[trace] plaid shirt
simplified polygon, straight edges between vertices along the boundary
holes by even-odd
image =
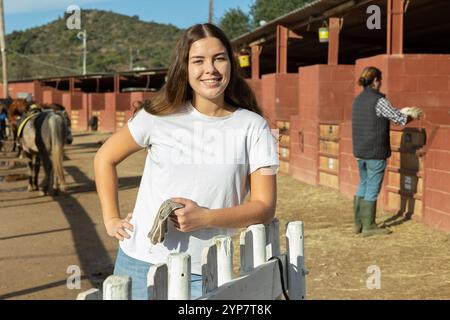
[[[376,113],[377,117],[383,117],[387,118],[395,123],[395,124],[404,125],[407,123],[407,115],[401,113],[398,109],[394,108],[388,99],[382,97],[378,99],[376,107]]]

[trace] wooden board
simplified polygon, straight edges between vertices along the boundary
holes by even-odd
[[[336,189],[339,189],[339,177],[336,175],[324,172],[319,172],[319,184]]]
[[[116,112],[116,128],[122,128],[125,124],[125,112]]]
[[[281,130],[281,129],[288,130],[289,130],[290,125],[289,121],[279,120],[277,121],[276,122],[277,128]]]
[[[391,130],[390,133],[390,142],[392,147],[396,147],[396,148],[400,147],[401,143],[402,131],[397,131]]]
[[[319,163],[319,167],[323,169],[335,171],[337,174],[339,170],[339,160],[334,158],[324,156],[320,156]]]
[[[280,146],[282,146],[289,147],[290,139],[290,138],[289,134],[284,134],[280,135]]]
[[[319,142],[319,152],[324,153],[335,155],[339,155],[339,143],[337,142],[321,140]]]
[[[337,125],[320,124],[319,127],[320,132],[320,136],[321,138],[325,138],[338,139],[339,137],[339,126]]]
[[[279,149],[280,153],[279,154],[280,158],[282,158],[286,160],[290,159],[289,158],[289,148],[284,147],[280,147]]]
[[[72,130],[75,130],[79,128],[79,114],[78,110],[71,110],[71,118],[70,116],[71,122]]]
[[[289,162],[287,161],[280,160],[279,163],[279,171],[283,173],[289,173]]]
[[[224,284],[213,291],[203,296],[198,300],[239,300],[251,298],[253,300],[274,300],[279,297],[282,293],[279,268],[277,260],[273,260],[263,264],[255,269],[252,273],[242,276]]]

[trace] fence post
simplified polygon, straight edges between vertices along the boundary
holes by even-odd
[[[246,274],[252,271],[253,269],[253,254],[252,235],[250,231],[249,230],[245,230],[241,232],[240,237],[240,274],[241,276]]]
[[[253,238],[253,256],[254,266],[255,268],[266,262],[266,239],[265,226],[262,224],[258,224],[256,225],[252,225],[247,228],[252,232]]]
[[[116,276],[112,275],[112,276],[107,277],[103,284],[103,300],[131,300],[131,278],[128,276]]]
[[[302,300],[306,299],[306,283],[305,279],[306,271],[304,261],[304,233],[303,222],[299,221],[289,222],[286,227],[286,243],[288,258],[288,285],[289,295],[292,300]]]
[[[163,263],[159,263],[151,266],[147,275],[147,279],[148,299],[151,300],[168,300],[168,269],[167,264]]]
[[[252,225],[247,228],[247,230],[243,231],[240,236],[240,240],[241,276],[254,270],[253,269],[266,262],[266,241],[265,226],[262,224],[258,224],[256,225]]]
[[[233,278],[233,246],[231,237],[215,237],[215,244],[217,248],[217,269],[218,275],[217,279],[218,283],[218,287],[225,283],[231,281]]]
[[[79,293],[77,296],[76,300],[102,300],[102,294],[101,290],[94,288],[93,288],[83,292]]]
[[[211,244],[211,245],[203,249],[202,254],[201,262],[202,266],[202,296],[212,291],[217,288],[218,284],[218,266],[217,251],[217,247],[215,244]]]
[[[265,225],[266,237],[266,261],[270,258],[275,256],[276,257],[280,256],[280,251],[279,230],[279,220],[275,217],[270,224]]]
[[[190,258],[189,254],[183,253],[171,253],[168,258],[168,300],[190,300],[191,295],[190,290],[191,267]]]

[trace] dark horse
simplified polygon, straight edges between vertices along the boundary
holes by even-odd
[[[38,190],[38,176],[40,168],[40,163],[42,160],[44,166],[45,176],[42,186],[41,195],[54,195],[58,193],[58,190],[65,191],[65,181],[63,167],[64,144],[72,142],[72,138],[69,119],[65,111],[46,110],[46,111],[35,112],[24,119],[24,123],[21,134],[21,143],[24,154],[29,158],[29,180],[28,191]]]

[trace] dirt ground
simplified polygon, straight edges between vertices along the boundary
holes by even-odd
[[[0,299],[75,299],[78,293],[93,287],[100,287],[101,283],[112,271],[118,243],[107,236],[103,224],[93,178],[93,158],[102,140],[108,138],[107,133],[75,133],[74,144],[66,147],[66,159],[64,163],[68,188],[66,193],[55,197],[40,197],[37,192],[26,192],[27,181],[20,175],[28,173],[24,160],[15,158],[13,153],[0,152]],[[450,236],[413,220],[399,221],[392,226],[393,234],[363,238],[352,234],[352,202],[332,189],[311,186],[279,173],[277,216],[280,221],[280,231],[284,234],[286,221],[304,220],[306,266],[310,273],[307,277],[307,299],[450,299]],[[124,215],[133,208],[145,157],[145,151],[140,151],[118,167],[121,211]],[[69,266],[79,266],[82,274],[81,289],[68,289],[66,284],[71,272]],[[366,283],[370,276],[367,269],[375,265],[380,269],[380,289],[368,289]],[[378,222],[388,219],[388,215],[379,215]],[[285,240],[282,236],[281,241],[283,253]],[[20,180],[10,182],[15,176]]]

